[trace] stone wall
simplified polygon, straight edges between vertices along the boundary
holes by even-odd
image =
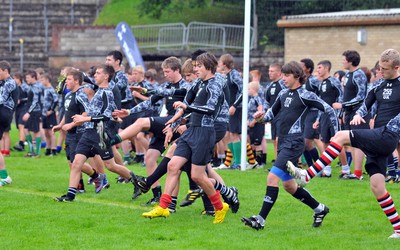
[[[9,46],[10,0],[0,0],[0,31],[2,35],[0,38],[0,57],[11,62],[15,69],[19,69],[20,62],[21,46],[20,41],[23,41],[23,51],[24,69],[40,67],[48,68],[48,59],[47,54],[51,44],[51,36],[52,26],[56,24],[91,24],[95,20],[97,12],[99,12],[107,0],[14,0],[12,6],[12,40],[11,52]],[[45,21],[46,17],[48,21],[48,32],[46,39]]]
[[[382,26],[367,26],[363,28],[367,31],[367,41],[364,46],[357,42],[357,32],[361,27],[352,26],[350,27],[324,27],[302,28],[285,28],[285,61],[295,60],[299,60],[307,57],[313,59],[315,63],[321,60],[329,59],[333,64],[332,72],[342,69],[342,53],[349,49],[358,51],[361,56],[361,61],[360,66],[365,66],[372,69],[380,55],[385,49],[392,48],[400,51],[400,43],[398,42],[400,38],[400,25],[392,25]]]

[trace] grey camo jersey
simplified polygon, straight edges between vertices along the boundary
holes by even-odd
[[[0,86],[0,105],[3,105],[8,108],[12,110],[14,110],[17,104],[15,103],[14,102],[14,98],[13,100],[12,95],[13,91],[17,89],[17,86],[13,78],[9,77],[8,78],[4,80],[2,84]]]
[[[390,120],[386,126],[387,129],[395,133],[400,137],[400,113],[395,116],[395,117]]]
[[[88,116],[93,117],[100,116],[104,116],[110,119],[111,121],[112,117],[112,112],[117,109],[116,105],[114,101],[114,96],[112,90],[109,88],[98,88],[98,89],[88,105],[88,111],[87,109]],[[94,128],[94,123],[92,122],[87,122],[86,121],[85,126],[86,129],[90,128]]]
[[[30,90],[28,93],[28,104],[27,102],[28,108],[28,113],[35,112],[41,112],[42,106],[41,100],[43,97],[43,88],[41,83],[39,82],[37,82],[32,85],[31,84]]]
[[[46,112],[49,111],[54,111],[58,103],[58,97],[53,87],[45,87],[44,90],[44,95],[42,103],[43,107],[42,111],[42,115],[46,116]]]
[[[220,109],[217,113],[215,120],[217,122],[224,123],[228,123],[229,121],[229,103],[228,105],[229,97],[229,89],[227,84],[227,80],[223,75],[216,73],[215,76],[215,83],[219,84],[222,90],[220,98],[220,104],[222,101],[222,105],[219,105]]]
[[[257,112],[258,108],[259,105],[263,106],[264,103],[262,99],[259,95],[255,96],[249,96],[248,103],[248,114],[247,118],[248,122],[250,122],[254,120],[253,115]]]
[[[308,91],[301,87],[293,90],[289,89],[285,89],[280,92],[275,102],[264,116],[263,121],[266,122],[270,121],[279,113],[280,117],[282,117],[280,127],[280,136],[291,134],[302,134],[304,130],[304,124],[305,116],[309,108],[315,108],[328,114],[335,133],[338,131],[338,121],[336,117],[334,109],[327,104],[316,95],[315,93]]]

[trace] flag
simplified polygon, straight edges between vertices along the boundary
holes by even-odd
[[[124,22],[120,22],[117,26],[115,30],[115,34],[118,41],[122,48],[126,58],[127,58],[130,67],[133,67],[139,65],[143,66],[145,69],[145,66],[139,49],[135,38],[129,25]]]

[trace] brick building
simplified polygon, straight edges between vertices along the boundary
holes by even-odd
[[[361,56],[361,61],[360,66],[366,66],[371,69],[374,66],[380,55],[386,48],[393,48],[400,51],[400,8],[394,9],[384,9],[353,11],[287,16],[283,17],[277,23],[278,27],[285,29],[285,62],[292,60],[298,60],[308,57],[314,60],[315,63],[321,60],[327,59],[331,61],[333,65],[332,72],[343,68],[341,62],[342,58],[341,54],[348,49],[357,50]]]

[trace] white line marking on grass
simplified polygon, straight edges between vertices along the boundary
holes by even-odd
[[[106,200],[98,200],[91,198],[85,198],[79,195],[77,195],[78,198],[71,203],[85,203],[103,205],[117,207],[132,209],[138,209],[145,210],[143,211],[149,210],[149,207],[145,207],[138,205],[130,205],[122,203],[111,202]],[[43,197],[47,197],[51,199],[54,199],[57,195],[52,193],[44,192],[37,192],[30,190],[21,189],[7,188],[1,188],[2,191],[6,191],[6,192],[22,194]],[[55,201],[48,201],[51,202],[57,202]]]

